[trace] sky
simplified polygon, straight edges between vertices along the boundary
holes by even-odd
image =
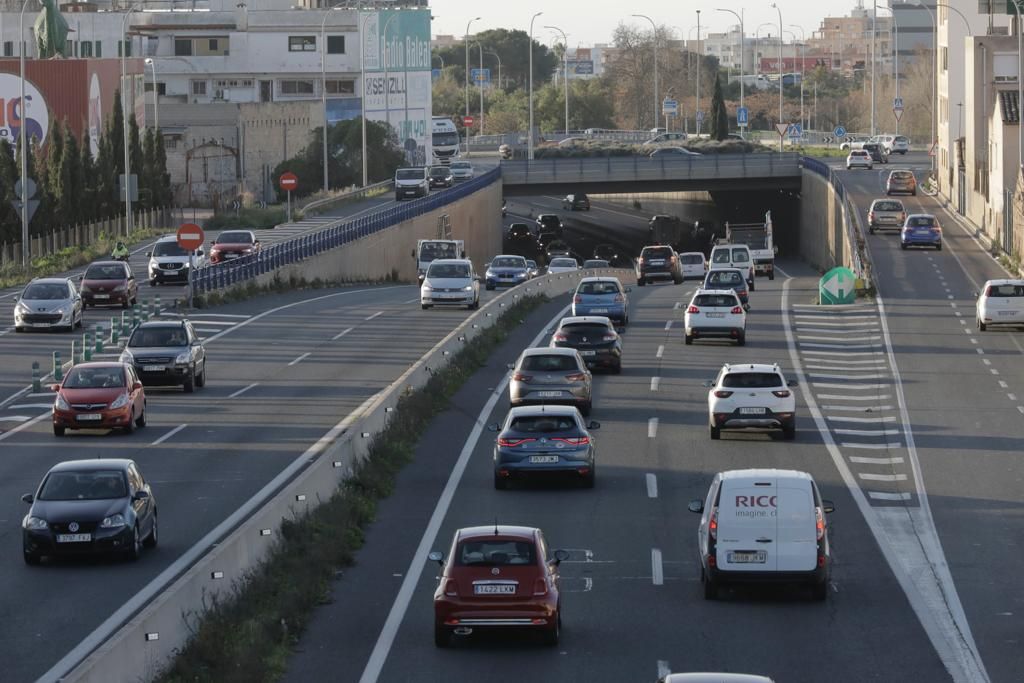
[[[433,34],[464,35],[468,21],[480,15],[481,20],[473,22],[470,32],[496,28],[529,30],[530,18],[538,11],[545,12],[534,22],[534,36],[539,42],[554,45],[556,33],[542,27],[546,25],[557,26],[566,32],[570,47],[610,43],[614,29],[621,22],[650,27],[646,20],[629,17],[633,13],[647,14],[658,24],[681,27],[696,38],[696,3],[686,3],[689,8],[677,0],[633,0],[618,10],[616,4],[606,0],[527,0],[523,3],[491,0],[429,0],[433,16]],[[729,0],[717,0],[703,5],[700,15],[701,28],[707,27],[712,32],[721,32],[738,23],[732,14],[714,11],[715,7],[730,8],[738,13],[743,6],[746,34],[753,35],[756,27],[765,21],[778,25],[778,13],[771,5],[771,0],[747,0],[743,3]],[[776,0],[782,12],[784,29],[800,33],[789,25],[800,25],[808,38],[826,16],[847,16],[857,0]],[[879,6],[888,6],[888,0],[878,0]],[[864,6],[870,6],[873,0],[863,0]]]

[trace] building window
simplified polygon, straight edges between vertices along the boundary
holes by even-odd
[[[98,40],[94,44],[94,56],[98,58],[102,58],[102,42]]]
[[[193,54],[192,49],[192,43],[191,39],[179,39],[174,40],[174,52],[175,56],[190,56]]]
[[[80,41],[80,57],[85,58],[92,57],[92,51],[93,45],[91,41]]]
[[[191,91],[193,96],[206,96],[207,92],[207,82],[204,80],[196,80],[191,82]]]
[[[163,82],[157,82],[157,92],[159,96],[166,96],[166,84]],[[153,84],[150,80],[144,83],[144,92],[152,92],[153,88]]]
[[[3,56],[8,57],[13,57],[13,41],[4,41],[3,46]]]
[[[312,95],[315,93],[314,80],[282,80],[280,83],[280,93],[283,95]]]
[[[946,72],[948,69],[948,48],[944,46],[940,48],[941,70]]]
[[[118,41],[118,57],[124,56],[127,57],[132,57],[132,41],[128,40],[126,43],[122,41]],[[122,50],[126,50],[126,51],[122,56]]]
[[[327,50],[328,54],[345,54],[345,36],[337,36],[333,35],[327,37]]]
[[[288,41],[288,48],[290,52],[303,51],[316,51],[316,40],[315,36],[289,36]]]
[[[208,47],[209,51],[214,52],[218,52],[218,39],[214,38],[208,40]]]
[[[352,80],[346,80],[328,79],[326,82],[326,94],[339,95],[354,94],[355,90],[355,82]]]

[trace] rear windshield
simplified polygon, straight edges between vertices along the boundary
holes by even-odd
[[[62,387],[71,389],[100,388],[116,388],[125,386],[124,371],[121,367],[80,367],[71,369]]]
[[[456,552],[455,565],[463,566],[529,565],[535,563],[535,548],[533,543],[526,541],[520,541],[493,539],[468,541],[461,543]]]
[[[682,263],[687,264],[704,264],[704,259],[703,255],[697,254],[685,254],[680,257]]]
[[[665,247],[658,248],[645,248],[642,254],[644,258],[657,258],[666,259],[670,258],[672,254],[672,249]]]
[[[557,258],[550,261],[549,267],[563,267],[576,268],[578,265],[575,259],[567,258]]]
[[[552,215],[543,215],[538,218],[538,220],[541,224],[547,226],[557,226],[560,224],[560,220],[558,216]]]
[[[575,323],[562,326],[561,331],[575,335],[599,337],[609,332],[609,327],[603,324],[587,323]]]
[[[430,170],[430,175],[433,177],[439,177],[443,178],[450,174],[448,168],[441,166],[443,167],[432,167]]]
[[[913,173],[909,171],[893,171],[890,176],[895,179],[906,180],[913,178]]]
[[[102,265],[93,265],[88,268],[84,276],[86,280],[119,280],[124,279],[128,276],[125,267],[119,264],[106,264]]]
[[[733,248],[732,251],[732,258],[734,262],[747,262],[749,258],[749,251],[746,249],[737,249]]]
[[[28,300],[64,300],[69,298],[69,291],[67,285],[63,283],[37,283],[28,285],[22,294],[22,298]]]
[[[228,231],[220,234],[216,239],[216,243],[224,244],[253,243],[254,239],[251,233],[244,231]]]
[[[936,221],[933,217],[927,216],[914,216],[907,219],[907,224],[912,227],[929,227],[934,225]]]
[[[466,264],[456,264],[432,263],[427,272],[426,276],[429,278],[466,278],[470,277],[470,267]]]
[[[605,260],[588,260],[583,263],[583,267],[592,269],[595,268],[605,268],[610,266],[609,262]]]
[[[95,470],[97,471],[76,472],[66,471],[50,473],[43,484],[39,496],[40,500],[66,501],[71,500],[96,500],[122,498],[128,494],[124,474],[116,470]]]
[[[568,431],[576,428],[575,420],[570,415],[536,415],[513,418],[509,428],[517,432],[542,434]]]
[[[993,285],[988,287],[986,295],[990,297],[1024,297],[1024,285],[1002,284],[1004,285]]]
[[[728,271],[711,271],[708,276],[706,283],[709,285],[723,285],[729,287],[743,283],[743,279],[739,272],[730,270]]]
[[[598,282],[584,282],[580,284],[577,293],[582,294],[592,294],[596,295],[605,294],[617,294],[620,292],[619,283],[610,281],[602,281]]]
[[[899,201],[877,201],[874,206],[874,210],[879,211],[903,211],[904,207]]]
[[[574,356],[550,354],[552,355],[533,355],[525,357],[520,369],[532,371],[563,372],[578,370],[578,364]]]
[[[518,257],[500,257],[494,259],[491,264],[492,267],[511,268],[526,268],[526,264],[525,259]]]
[[[468,162],[453,162],[450,164],[450,168],[455,169],[467,169],[471,168],[471,164]]]
[[[729,249],[718,249],[713,251],[711,258],[712,263],[720,264],[725,263],[730,263],[731,255]]]
[[[906,136],[898,135],[894,138],[895,143],[896,142],[909,142],[908,138]]]
[[[725,375],[721,384],[723,387],[734,388],[770,388],[783,386],[782,377],[776,373],[754,372],[732,372]]]
[[[703,294],[695,297],[693,304],[699,307],[732,307],[738,305],[737,299],[734,294]]]

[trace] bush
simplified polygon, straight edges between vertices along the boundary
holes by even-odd
[[[237,215],[230,211],[217,214],[205,221],[204,228],[208,230],[218,230],[235,228],[252,229],[270,229],[287,221],[286,209],[279,207],[271,207],[266,209],[252,208],[242,208]]]

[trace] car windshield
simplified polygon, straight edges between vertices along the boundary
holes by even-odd
[[[97,470],[93,471],[67,471],[51,472],[46,478],[41,488],[38,499],[56,501],[113,499],[127,497],[127,487],[124,474],[116,470]]]
[[[551,261],[549,265],[550,268],[577,268],[578,265],[575,259],[569,258],[556,258]]]
[[[897,201],[879,201],[874,204],[873,210],[878,211],[903,211],[903,205]]]
[[[458,144],[460,140],[459,134],[456,132],[437,132],[432,134],[432,143],[436,146],[452,146]]]
[[[187,342],[187,337],[185,331],[182,327],[149,327],[136,329],[129,341],[128,346],[140,348],[147,347],[177,347],[184,346]]]
[[[491,539],[475,541],[468,541],[461,543],[456,553],[455,565],[461,566],[531,565],[535,563],[535,551],[534,544],[528,541],[522,541]]]
[[[569,431],[576,429],[576,423],[573,417],[569,415],[533,415],[513,418],[509,428],[517,432],[543,434]]]
[[[606,268],[610,266],[609,262],[605,260],[592,259],[584,262],[583,265],[584,268]]]
[[[533,260],[527,260],[527,264],[528,268],[532,269],[536,269],[539,265]]]
[[[708,274],[707,281],[707,285],[722,285],[730,287],[736,285],[742,284],[743,280],[742,276],[738,271],[732,270],[713,270]]]
[[[681,262],[685,264],[704,264],[704,258],[702,254],[685,254],[681,256]]]
[[[713,252],[711,259],[712,263],[720,264],[723,263],[730,263],[731,255],[729,249],[718,249]]]
[[[169,241],[158,242],[154,245],[153,252],[153,256],[187,256],[188,252],[179,246],[176,241]]]
[[[558,216],[552,215],[543,215],[538,218],[538,222],[545,226],[553,226],[557,227],[560,222]]]
[[[427,274],[427,278],[457,278],[464,279],[470,277],[470,267],[466,264],[456,264],[434,263],[429,268]]]
[[[526,268],[526,264],[525,259],[514,257],[499,257],[492,260],[491,267],[508,268]]]
[[[84,279],[89,280],[121,280],[127,278],[127,273],[125,267],[120,264],[105,264],[101,265],[91,265],[85,273]]]
[[[743,263],[749,261],[749,251],[746,249],[732,249],[732,259],[734,262]]]
[[[936,221],[932,216],[912,216],[907,220],[907,224],[911,227],[930,227],[934,225]]]
[[[252,234],[246,231],[227,231],[220,234],[216,239],[216,244],[237,244],[242,243],[251,244],[254,242],[254,238]]]
[[[672,254],[672,249],[665,247],[661,247],[659,248],[648,248],[643,250],[642,257],[646,259],[668,259]]]
[[[399,169],[396,173],[396,178],[399,180],[418,180],[423,178],[423,171],[419,169]]]
[[[37,283],[28,285],[24,291],[21,298],[27,300],[64,300],[69,298],[69,293],[67,285],[63,283]]]
[[[471,169],[471,164],[467,162],[454,162],[449,166],[453,170],[466,170]]]
[[[1024,297],[1024,285],[1016,284],[1004,284],[1000,285],[990,285],[986,292],[986,296],[993,297]]]
[[[430,175],[433,177],[446,178],[449,174],[449,169],[444,167],[434,167],[430,169]]]
[[[509,230],[509,237],[526,237],[531,236],[531,232],[528,226],[522,225],[512,225]]]
[[[70,370],[63,384],[63,388],[76,389],[114,388],[125,386],[124,372],[121,367],[78,367]]]
[[[729,388],[748,388],[752,389],[761,388],[768,388],[783,387],[782,377],[778,374],[773,372],[730,372],[722,378],[721,386]]]
[[[575,323],[563,325],[561,331],[576,335],[599,337],[610,332],[608,325],[588,322],[589,323]]]
[[[438,259],[449,258],[457,258],[458,256],[455,249],[455,245],[451,243],[438,243],[428,242],[421,245],[420,260],[428,262]]]
[[[703,294],[695,297],[693,305],[700,307],[733,307],[739,304],[734,294]]]
[[[620,293],[620,288],[617,282],[607,281],[593,281],[589,282],[581,282],[576,293],[580,294],[597,295],[616,294]]]
[[[521,364],[520,369],[529,371],[562,372],[575,371],[579,369],[575,356],[558,354],[542,355],[537,354],[524,357]]]
[[[893,179],[906,180],[912,179],[914,177],[912,172],[908,171],[894,171],[890,174]]]

